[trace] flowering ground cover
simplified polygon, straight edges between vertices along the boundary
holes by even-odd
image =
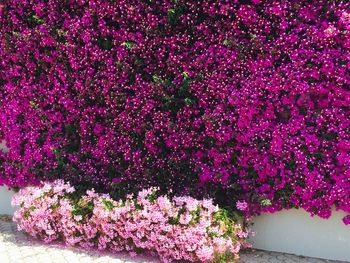
[[[0,133],[10,151],[0,156],[0,184],[23,186],[41,181],[62,178],[77,186],[93,187],[100,192],[109,192],[116,196],[157,185],[161,191],[200,197],[211,196],[221,205],[246,204],[245,211],[247,215],[264,211],[273,212],[284,208],[299,207],[324,218],[330,217],[332,206],[350,213],[350,89],[350,36],[350,5],[348,1],[303,0],[299,1],[230,0],[205,1],[183,0],[130,0],[112,1],[90,0],[3,0],[0,6]],[[350,223],[350,217],[345,217],[343,222]]]
[[[249,234],[244,229],[242,224],[233,221],[226,211],[214,205],[211,200],[197,200],[187,196],[176,197],[172,200],[165,196],[158,196],[156,189],[149,189],[140,191],[137,196],[129,196],[124,200],[115,201],[107,194],[98,194],[92,190],[87,191],[84,195],[77,195],[74,187],[62,181],[56,181],[37,187],[27,187],[20,190],[13,198],[13,205],[19,206],[14,216],[14,220],[18,225],[19,229],[48,243],[57,240],[63,240],[68,246],[80,246],[87,249],[96,248],[100,250],[123,251],[128,251],[132,253],[151,252],[159,256],[165,262],[170,262],[176,260],[183,260],[195,262],[231,262],[239,258],[239,250],[247,244],[245,240]]]

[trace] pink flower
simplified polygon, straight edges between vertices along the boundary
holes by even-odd
[[[226,227],[219,228],[218,224],[229,224],[225,222],[219,222],[213,220],[217,207],[213,205],[211,200],[197,200],[187,196],[179,196],[173,201],[165,196],[156,197],[153,203],[149,201],[149,197],[156,189],[145,189],[138,194],[136,199],[131,196],[126,200],[115,201],[107,194],[101,194],[91,190],[87,190],[84,195],[77,199],[71,199],[70,195],[66,195],[67,191],[71,191],[73,187],[61,181],[44,184],[40,187],[28,187],[23,189],[13,197],[13,203],[16,205],[20,204],[14,215],[14,220],[18,225],[18,229],[26,232],[30,235],[39,238],[48,243],[61,238],[68,246],[79,246],[85,249],[96,248],[100,250],[127,251],[134,255],[140,249],[157,253],[163,261],[185,260],[193,262],[200,261],[211,261],[216,253],[227,253],[233,246],[235,253],[239,250],[241,244],[245,244],[246,233],[242,229],[240,225],[232,223],[230,227],[237,233],[234,239],[225,235]],[[200,212],[194,217],[190,212],[197,211],[198,207]],[[137,200],[139,206],[134,206]],[[179,218],[178,222],[174,219]]]
[[[197,210],[199,204],[198,200],[192,198],[188,198],[188,200],[186,202],[186,207],[190,212],[193,211]]]
[[[185,225],[189,224],[192,218],[192,216],[188,213],[183,213],[185,214],[181,214],[179,221],[179,223]]]
[[[211,261],[213,259],[214,255],[214,251],[213,247],[206,246],[202,246],[204,247],[199,248],[196,252],[197,257],[203,262]]]
[[[248,208],[248,206],[247,202],[243,201],[237,201],[236,204],[237,209],[238,209],[242,211],[246,211]]]
[[[233,254],[237,254],[240,250],[241,249],[241,245],[238,243],[237,245],[233,246],[232,245],[231,251]]]
[[[224,253],[226,250],[227,245],[231,244],[229,243],[227,239],[220,237],[221,238],[216,237],[213,239],[213,243],[217,251],[217,252],[222,253]]]
[[[171,208],[171,203],[168,198],[167,198],[163,196],[162,196],[158,198],[157,197],[157,202],[160,209],[163,210],[167,210]]]
[[[81,216],[83,215],[76,215],[72,218],[74,218],[74,220],[79,221],[81,221],[83,217]]]
[[[332,37],[336,35],[337,33],[338,35],[338,32],[337,28],[333,25],[329,25],[325,30],[324,32],[326,37]]]

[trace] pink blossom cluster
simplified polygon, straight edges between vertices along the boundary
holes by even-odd
[[[171,190],[180,195],[210,196],[222,205],[233,205],[238,200],[246,202],[249,207],[243,210],[248,214],[297,207],[324,218],[329,217],[333,207],[350,213],[350,2],[345,0],[157,0],[1,0],[0,16],[0,139],[4,139],[10,151],[0,154],[0,184],[19,186],[37,183],[42,180],[65,179],[76,185],[88,185],[100,191],[111,192],[113,186],[123,189],[142,189],[158,185],[164,193]]]
[[[12,204],[19,207],[14,215],[14,221],[18,223],[18,228],[37,238],[41,239],[45,242],[51,242],[57,240],[62,240],[69,246],[78,246],[88,249],[108,250],[113,252],[122,251],[128,251],[132,253],[149,252],[157,255],[165,262],[180,260],[195,262],[216,262],[230,259],[234,260],[238,258],[241,247],[247,245],[246,240],[248,233],[241,224],[236,223],[228,216],[226,211],[215,206],[211,200],[199,200],[185,196],[175,197],[171,200],[165,196],[157,196],[157,189],[153,188],[140,191],[137,196],[128,195],[126,199],[117,201],[110,198],[109,194],[100,194],[90,189],[83,195],[78,195],[74,188],[68,183],[64,183],[61,179],[51,183],[46,183],[39,187],[24,187],[13,197]]]

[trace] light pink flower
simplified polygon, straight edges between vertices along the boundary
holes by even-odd
[[[232,226],[236,233],[235,240],[224,236],[224,232],[213,220],[213,215],[219,207],[213,205],[211,200],[197,200],[187,196],[176,197],[173,202],[165,196],[161,196],[150,202],[149,197],[156,189],[145,189],[138,194],[136,200],[129,196],[127,200],[114,201],[109,195],[96,193],[93,189],[88,191],[77,202],[69,198],[66,193],[74,193],[74,188],[62,181],[42,184],[42,187],[29,187],[22,189],[13,197],[12,204],[19,206],[13,218],[18,225],[18,229],[26,232],[33,237],[37,237],[48,243],[61,238],[69,246],[79,246],[86,249],[96,248],[100,250],[127,251],[134,255],[139,248],[157,253],[164,262],[178,260],[182,260],[194,262],[199,261],[211,261],[215,253],[223,253],[230,251],[237,257],[241,244],[245,245],[247,234],[240,225],[236,224]],[[77,213],[76,207],[85,206],[81,211],[88,211],[87,206],[93,203],[89,216]],[[199,208],[199,220],[193,220],[192,212],[197,210]],[[186,212],[181,212],[178,222],[174,221],[184,207]],[[141,208],[135,206],[135,201],[142,204]]]
[[[237,209],[242,211],[246,211],[248,209],[248,205],[247,202],[243,201],[237,201],[236,204]]]

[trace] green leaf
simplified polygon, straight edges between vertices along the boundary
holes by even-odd
[[[193,101],[189,98],[185,98],[185,100],[184,100],[186,105],[192,105],[193,103]]]
[[[179,224],[179,219],[177,216],[176,218],[172,217],[170,218],[169,219],[168,223],[172,225],[175,225]]]
[[[199,205],[195,211],[191,211],[190,213],[192,216],[192,218],[190,222],[189,221],[189,225],[193,226],[194,225],[198,223],[199,223],[200,219],[200,215],[201,207],[200,209]]]
[[[168,15],[168,19],[170,24],[175,24],[177,19],[176,16],[176,10],[175,8],[171,8],[170,10],[169,8],[167,15]]]
[[[18,37],[18,38],[22,36],[21,35],[19,32],[13,31],[12,32],[13,36]]]
[[[167,12],[169,24],[173,26],[177,24],[179,22],[180,16],[184,14],[185,8],[185,6],[180,6],[176,5],[172,8],[168,9],[168,12]]]
[[[60,207],[60,205],[58,203],[53,205],[52,204],[51,209],[56,209]]]
[[[153,75],[152,78],[155,83],[159,83],[162,82],[161,78],[157,75]]]
[[[253,34],[250,34],[251,39],[254,40],[257,38],[257,35]]]
[[[44,22],[43,19],[42,20],[39,16],[35,15],[34,14],[33,19],[39,23],[43,23]]]
[[[60,36],[66,36],[67,34],[67,32],[66,32],[61,29],[56,29],[57,34]]]
[[[272,204],[271,200],[267,199],[263,199],[261,202],[261,205],[264,206],[268,206],[272,205]]]
[[[156,200],[157,196],[157,194],[155,191],[153,192],[149,195],[147,196],[149,197],[147,197],[150,202],[152,203]]]
[[[127,47],[125,48],[131,49],[135,46],[135,42],[131,41],[126,41],[121,44],[121,45]]]
[[[25,211],[24,214],[24,218],[26,219],[30,216],[30,212],[29,211]]]
[[[138,203],[136,199],[134,199],[134,205],[136,210],[142,210],[143,208],[143,206]]]
[[[37,107],[38,109],[39,105],[33,101],[30,101],[30,105],[31,107],[36,109]]]
[[[227,39],[223,41],[223,44],[226,46],[228,46],[232,44],[232,40],[228,39]]]
[[[113,210],[114,206],[115,207],[112,202],[106,199],[103,199],[102,202],[104,209],[109,211]]]
[[[190,77],[189,73],[185,71],[183,73],[184,78],[187,79]]]
[[[44,20],[38,16],[36,15],[31,16],[33,17],[28,17],[28,21],[32,23],[39,24],[43,24],[44,22]]]

